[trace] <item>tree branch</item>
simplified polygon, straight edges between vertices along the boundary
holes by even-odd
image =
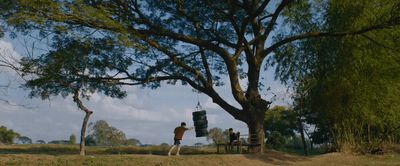
[[[203,48],[199,47],[200,51],[200,53],[202,61],[204,67],[206,72],[207,82],[207,86],[213,86],[212,74],[209,67],[207,58],[205,54],[205,50],[204,52]]]
[[[178,59],[176,55],[167,49],[168,48],[163,47],[155,41],[153,41],[145,37],[145,38],[141,39],[143,40],[151,46],[156,49],[162,52],[168,56],[174,64],[175,64],[181,67],[185,70],[189,72],[194,75],[194,77],[198,79],[205,85],[207,82],[204,77],[203,77],[199,71],[189,66]]]
[[[78,108],[82,110],[83,111],[88,114],[92,114],[94,112],[90,111],[87,107],[86,108],[80,99],[79,96],[79,91],[80,90],[76,89],[74,91],[73,101],[77,104]]]
[[[262,55],[264,59],[269,53],[270,53],[281,46],[288,43],[298,40],[310,38],[323,37],[331,36],[332,37],[339,37],[351,35],[356,35],[365,33],[371,31],[378,30],[390,27],[393,25],[389,25],[381,24],[383,25],[378,25],[372,26],[357,30],[340,32],[309,32],[302,34],[289,37],[286,38],[274,44],[273,44],[268,48],[265,51]]]
[[[257,8],[253,15],[253,16],[257,16],[261,14],[265,9],[266,8],[270,1],[271,0],[266,0],[260,5],[261,6]]]
[[[294,0],[282,0],[280,4],[276,9],[273,15],[272,16],[272,17],[265,30],[264,35],[263,33],[262,38],[267,39],[269,35],[273,29],[273,28],[276,23],[276,21],[278,17],[279,16],[281,11],[289,4]]]
[[[289,4],[294,0],[282,0],[278,7],[277,7],[275,11],[272,15],[268,15],[267,17],[271,17],[271,19],[268,24],[263,34],[256,36],[252,40],[248,42],[250,46],[258,43],[261,41],[265,41],[268,37],[269,35],[272,31],[274,26],[275,26],[277,18],[279,17],[281,11]],[[260,56],[261,55],[256,55],[259,56]],[[261,57],[257,57],[259,58]],[[261,51],[262,53],[262,50]]]
[[[199,86],[193,81],[187,78],[182,76],[180,79],[186,82],[194,88],[206,94],[212,98],[213,102],[217,104],[227,112],[232,115],[235,119],[244,120],[245,116],[243,116],[243,111],[233,106],[228,103],[211,87],[206,88]]]
[[[196,18],[187,14],[179,3],[176,3],[177,7],[176,10],[179,12],[177,13],[185,17],[192,22],[193,26],[198,34],[200,29],[205,31],[207,35],[211,38],[216,41],[232,48],[236,48],[238,47],[236,44],[232,43],[217,33],[212,29],[205,29],[204,27],[200,27],[199,22],[199,20],[196,20]],[[198,38],[200,37],[198,36],[197,36]]]

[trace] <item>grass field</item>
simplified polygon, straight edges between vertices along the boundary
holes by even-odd
[[[273,151],[268,151],[262,155],[220,154],[212,154],[212,149],[206,148],[199,149],[195,148],[183,148],[185,155],[177,156],[173,156],[169,157],[165,155],[166,150],[159,147],[147,147],[143,148],[137,147],[117,147],[113,148],[99,147],[89,147],[88,151],[89,155],[83,157],[76,154],[77,146],[43,145],[44,146],[34,145],[28,146],[0,146],[0,165],[69,165],[73,166],[78,165],[121,165],[144,166],[228,166],[244,166],[248,165],[252,166],[275,165],[288,165],[317,166],[322,165],[327,166],[332,165],[388,165],[400,165],[400,153],[390,153],[383,155],[361,155],[337,153],[332,153],[308,157],[294,155]],[[160,153],[155,156],[154,152]]]

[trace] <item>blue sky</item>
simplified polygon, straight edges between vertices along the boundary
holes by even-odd
[[[100,94],[94,94],[89,101],[83,101],[94,113],[90,120],[92,122],[99,120],[105,120],[111,125],[123,131],[128,138],[135,138],[140,140],[144,144],[158,144],[165,143],[172,144],[173,133],[173,129],[183,121],[187,123],[191,127],[193,125],[191,113],[195,111],[195,107],[197,103],[197,94],[188,86],[183,86],[178,84],[174,86],[170,85],[163,85],[160,89],[153,90],[130,86],[125,88],[129,95],[124,99],[113,99]],[[0,89],[0,99],[7,99],[10,103],[0,102],[0,125],[3,125],[35,140],[42,139],[46,141],[68,139],[71,134],[79,135],[81,125],[84,113],[78,109],[72,101],[72,95],[65,98],[59,97],[55,97],[49,100],[32,99],[28,98],[28,92],[18,87],[24,82],[13,72],[0,67],[0,85],[11,83],[8,89]],[[212,100],[204,94],[200,94],[199,98],[203,107],[207,112],[209,124],[209,129],[215,127],[226,129],[231,127],[239,131],[243,134],[248,133],[246,125],[242,122],[235,120],[218,106],[212,103]],[[279,98],[285,98],[276,100],[273,105],[287,105],[289,101],[286,95],[286,88],[278,82],[273,79],[274,75],[272,70],[264,73],[266,85],[271,87],[271,91],[267,93],[266,99],[271,99],[273,93],[277,93]],[[6,38],[0,40],[0,53],[6,54],[18,58],[28,55],[22,39],[14,39]],[[194,130],[185,134],[183,144],[192,145],[197,142],[208,143],[205,137],[195,138]],[[231,103],[235,103],[231,94],[228,82],[225,86],[217,89],[218,92]],[[24,107],[13,105],[24,105]]]

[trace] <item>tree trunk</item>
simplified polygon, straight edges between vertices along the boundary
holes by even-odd
[[[83,105],[82,101],[79,98],[79,90],[75,90],[74,92],[73,101],[77,104],[78,108],[85,112],[85,116],[83,120],[81,131],[80,148],[80,155],[84,156],[85,154],[85,135],[88,121],[90,116],[93,112],[91,111]]]
[[[299,131],[300,133],[303,145],[304,155],[308,156],[308,151],[307,144],[305,138],[303,125],[301,121],[301,119],[299,119],[298,122]]]
[[[86,138],[85,136],[87,125],[89,118],[92,113],[93,112],[87,112],[86,111],[85,116],[83,120],[81,131],[80,147],[80,155],[84,156],[85,154],[85,138]]]
[[[249,148],[249,152],[252,153],[263,153],[264,147],[264,143],[265,137],[263,125],[264,119],[264,115],[260,116],[260,115],[256,116],[250,116],[252,117],[248,123],[247,123],[249,130],[249,143],[252,145],[261,145],[259,146],[250,146]]]
[[[307,136],[308,139],[309,137],[310,145],[310,150],[311,152],[314,148],[313,147],[313,141],[309,133],[305,130],[303,130],[304,132]],[[315,129],[314,130],[315,132]]]

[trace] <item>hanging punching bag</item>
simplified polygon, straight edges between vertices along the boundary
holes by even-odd
[[[192,113],[193,117],[194,124],[196,135],[196,137],[203,137],[208,135],[208,129],[207,131],[208,125],[208,120],[207,122],[206,111],[204,110],[200,110],[202,111],[196,111]]]

